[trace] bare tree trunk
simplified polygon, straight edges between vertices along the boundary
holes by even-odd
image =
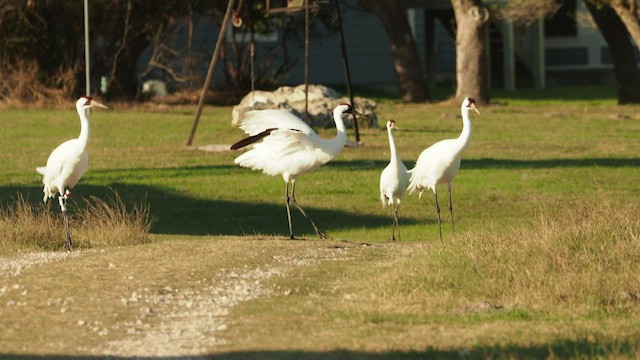
[[[629,39],[629,35],[625,26],[611,8],[605,6],[600,9],[591,2],[587,1],[585,3],[602,34],[608,44],[614,66],[614,71],[618,84],[618,103],[622,104],[627,103],[640,103],[640,71],[637,66],[633,47]]]
[[[638,47],[640,47],[640,5],[637,0],[609,0],[609,5],[617,14],[620,19],[624,24],[629,34],[633,39]]]
[[[386,32],[389,39],[390,48],[393,59],[395,72],[397,76],[401,99],[406,102],[422,102],[430,100],[430,97],[420,62],[415,41],[413,37],[407,16],[406,9],[395,0],[371,0],[364,2],[365,7],[373,11],[380,20]]]
[[[484,103],[489,102],[488,78],[487,74],[486,53],[484,38],[484,25],[488,18],[488,11],[482,7],[480,0],[450,0],[454,11],[456,22],[456,73],[457,87],[455,96],[456,100],[461,102],[465,97],[473,97],[478,101]]]

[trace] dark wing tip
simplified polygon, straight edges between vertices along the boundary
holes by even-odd
[[[244,147],[256,142],[269,135],[272,131],[276,130],[276,128],[270,128],[258,134],[248,137],[237,142],[230,147],[230,150],[236,150]]]

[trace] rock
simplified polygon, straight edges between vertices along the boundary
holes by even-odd
[[[144,82],[142,86],[142,93],[146,95],[165,96],[167,95],[167,88],[165,83],[161,80],[156,79],[152,79]]]
[[[282,109],[287,110],[304,119],[305,105],[305,85],[300,85],[296,87],[283,86],[272,92],[259,90],[248,93],[232,111],[232,124],[237,127],[246,112],[251,110],[274,109]],[[345,97],[340,97],[337,91],[322,85],[309,85],[308,100],[309,124],[318,127],[334,127],[332,112],[335,107],[342,103],[349,103],[349,99]],[[360,118],[357,123],[362,127],[372,127],[377,125],[377,117],[375,110],[377,103],[369,99],[355,96],[354,101],[356,109],[368,118]],[[347,116],[345,120],[345,125],[350,128],[352,124],[352,116]]]

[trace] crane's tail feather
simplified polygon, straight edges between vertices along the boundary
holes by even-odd
[[[415,180],[415,175],[414,173],[416,169],[415,167],[407,171],[408,175],[409,173],[409,177],[410,175],[409,184],[406,190],[410,196],[417,188],[417,183]]]
[[[236,150],[242,148],[258,141],[269,135],[273,131],[277,129],[275,128],[269,128],[260,133],[246,138],[239,141],[232,145],[230,149],[232,150]]]
[[[48,185],[45,185],[43,191],[44,195],[43,200],[44,203],[47,203],[48,199],[53,196],[51,193],[51,191]]]
[[[421,186],[420,186],[414,182],[412,182],[408,187],[406,191],[407,191],[409,195],[411,195],[415,192],[418,191],[418,197],[420,200],[426,188]]]
[[[409,195],[411,195],[415,192],[418,191],[419,193],[418,195],[420,199],[425,188],[425,186],[420,184],[418,180],[414,171],[416,170],[415,168],[407,171],[410,175],[409,184],[406,190]],[[427,189],[430,186],[426,186]]]
[[[287,159],[291,154],[300,153],[305,150],[304,141],[299,141],[301,136],[291,136],[301,134],[299,131],[276,130],[272,132],[270,136],[265,137],[263,141],[258,143],[250,150],[243,153],[234,160],[234,163],[240,166],[256,170],[261,170],[266,174],[273,176],[282,174],[288,171],[286,165]],[[300,160],[294,156],[295,160]],[[317,167],[321,163],[317,163]]]
[[[415,192],[417,188],[416,184],[412,182],[412,184],[411,182],[406,190],[407,191],[409,195],[411,195]]]
[[[44,167],[37,167],[36,170],[39,174],[44,175],[46,171],[46,166],[42,166]]]
[[[390,202],[389,198],[381,192],[380,196],[381,204],[382,202],[382,207],[385,208]]]

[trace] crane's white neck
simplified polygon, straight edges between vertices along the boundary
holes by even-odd
[[[90,126],[88,118],[90,109],[86,109],[78,108],[77,110],[80,118],[81,126],[81,130],[78,139],[85,147],[89,141],[90,133]]]
[[[342,107],[337,107],[333,112],[333,116],[337,131],[337,136],[333,139],[328,141],[328,145],[327,152],[334,156],[342,150],[346,142],[347,138],[346,130],[343,118],[343,111]]]
[[[397,150],[391,128],[387,128],[389,144],[390,148],[391,162],[394,163],[398,163],[400,160],[398,155]]]
[[[470,117],[470,109],[466,107],[461,107],[461,111],[463,123],[463,128],[461,133],[457,140],[459,141],[462,151],[468,145],[471,139],[472,127]]]

